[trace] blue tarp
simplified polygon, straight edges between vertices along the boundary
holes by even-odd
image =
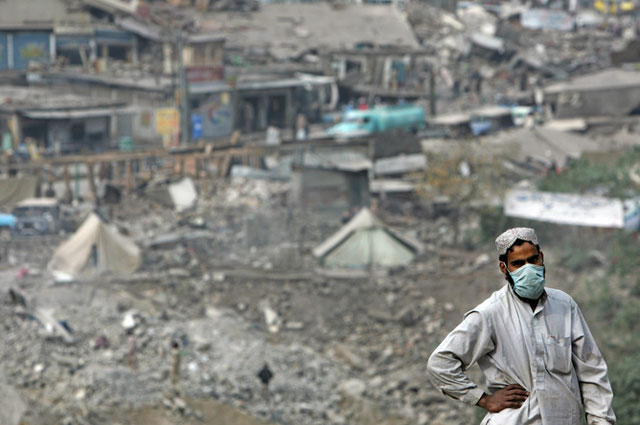
[[[15,225],[15,216],[11,214],[4,214],[0,213],[0,228],[7,227],[12,229]]]

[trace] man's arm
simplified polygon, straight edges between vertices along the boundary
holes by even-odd
[[[430,356],[427,366],[428,375],[431,381],[442,393],[471,405],[477,405],[484,395],[484,391],[468,378],[464,372],[482,356],[494,349],[491,327],[479,312],[471,312],[445,339]]]
[[[612,406],[612,399],[613,395],[607,372],[607,366],[601,353],[577,304],[572,305],[572,360],[577,375],[588,425],[615,425],[616,419]]]

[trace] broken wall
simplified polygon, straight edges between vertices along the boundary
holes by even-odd
[[[554,95],[548,95],[549,102],[552,106],[553,112],[557,118],[567,118],[597,116],[624,116],[628,115],[636,108],[640,105],[640,87],[625,87],[617,89],[612,89],[594,90],[575,92],[567,92]]]
[[[368,171],[352,172],[311,168],[297,168],[292,171],[291,190],[289,202],[294,205],[310,210],[314,213],[331,216],[338,217],[344,212],[356,207],[369,206],[370,200]]]

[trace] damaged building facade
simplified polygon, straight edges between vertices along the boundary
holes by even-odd
[[[114,142],[118,137],[118,117],[127,117],[126,104],[122,102],[64,94],[51,90],[0,86],[0,132],[3,136],[3,150],[17,150],[21,144],[32,143],[42,152],[57,153],[55,154],[103,151],[116,148]]]

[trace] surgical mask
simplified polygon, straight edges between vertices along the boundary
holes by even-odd
[[[509,272],[510,275],[514,282],[513,287],[516,294],[523,298],[534,300],[536,300],[542,295],[545,284],[545,268],[546,267],[532,264],[525,264],[513,273]]]

